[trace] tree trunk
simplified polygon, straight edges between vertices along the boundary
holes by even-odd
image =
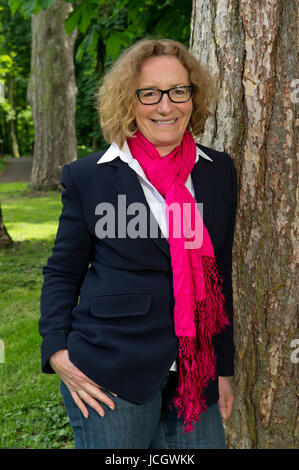
[[[296,227],[298,220],[296,191],[298,184],[298,168],[296,154],[298,131],[293,86],[297,83],[298,41],[298,5],[295,0],[193,0],[190,47],[197,57],[210,68],[216,79],[219,95],[212,117],[208,119],[201,143],[228,152],[234,159],[238,174],[239,186],[239,201],[236,225],[233,260],[235,371],[233,382],[235,397],[234,411],[225,426],[229,448],[298,448],[298,424],[297,371],[293,349],[298,342],[298,315],[296,311],[296,281],[298,274],[296,259]]]
[[[7,231],[4,225],[2,215],[1,204],[0,207],[0,249],[3,248],[5,248],[12,245],[13,243],[13,241]]]
[[[11,111],[11,115],[9,119],[10,138],[11,144],[11,150],[13,157],[19,158],[20,157],[18,144],[16,130],[16,123],[14,106],[13,87],[13,78],[12,76],[8,76],[7,80],[8,98],[8,102],[10,106]]]
[[[60,175],[62,166],[73,161],[77,158],[77,146],[75,128],[75,104],[77,90],[75,80],[73,57],[73,52],[76,33],[69,36],[65,33],[64,22],[72,9],[72,5],[61,0],[56,0],[53,6],[47,11],[41,11],[37,14],[32,16],[32,50],[30,82],[28,88],[28,99],[32,107],[35,129],[34,155],[30,185],[33,189],[51,189],[60,188]]]

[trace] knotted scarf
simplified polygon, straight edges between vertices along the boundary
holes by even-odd
[[[137,131],[133,137],[128,139],[128,144],[133,156],[139,163],[150,182],[165,199],[169,243],[173,276],[174,310],[174,319],[175,333],[178,339],[178,384],[173,401],[179,417],[183,415],[186,433],[193,431],[195,422],[200,420],[200,416],[207,408],[203,393],[209,381],[215,379],[216,363],[212,341],[212,336],[221,332],[229,322],[224,306],[224,297],[222,293],[222,281],[218,273],[212,243],[208,232],[204,225],[195,201],[185,185],[187,179],[194,166],[196,157],[196,144],[191,134],[186,130],[181,143],[168,155],[161,157],[156,147]]]

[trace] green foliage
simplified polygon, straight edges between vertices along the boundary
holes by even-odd
[[[38,13],[41,9],[46,10],[48,10],[53,4],[55,0],[9,0],[8,2],[12,13],[14,16],[16,12],[17,12],[21,13],[25,18],[29,18],[31,16],[30,15]]]
[[[23,16],[17,11],[13,17],[6,0],[0,0],[0,9],[1,13],[0,28],[0,80],[3,84],[4,95],[0,100],[0,138],[3,142],[3,149],[4,153],[11,153],[9,121],[15,118],[17,130],[20,150],[23,155],[31,154],[32,149],[34,129],[31,111],[26,98],[26,93],[30,70],[30,54],[29,54],[31,42],[30,25],[30,20],[25,20]],[[13,87],[13,106],[9,103],[8,96],[8,80],[11,80]]]
[[[93,15],[92,4],[96,3],[97,7],[100,2],[92,2],[87,0],[83,0],[79,5],[69,16],[65,23],[66,33],[71,34],[74,30],[77,27],[80,32],[85,33],[89,27],[91,19]]]
[[[96,67],[96,58],[91,54],[84,54],[81,61],[77,61],[75,65],[76,81],[78,91],[76,103],[76,123],[77,141],[79,146],[85,146],[92,147],[92,142],[97,141],[97,147],[102,149],[105,144],[101,135],[97,113],[95,110],[94,101],[94,91],[98,88],[100,79],[99,73],[95,71]]]
[[[69,35],[76,27],[80,33],[86,34],[92,38],[85,39],[85,47],[91,48],[96,47],[97,39],[101,36],[105,45],[107,56],[113,59],[119,54],[121,50],[135,42],[136,40],[149,35],[156,37],[166,37],[176,39],[188,45],[190,30],[190,24],[192,4],[192,0],[118,0],[114,2],[107,0],[85,0],[76,3],[77,5],[66,21],[66,30]],[[97,28],[92,27],[96,24]]]
[[[28,156],[32,155],[33,150],[34,134],[34,124],[31,107],[28,103],[26,106],[22,107],[18,113],[17,120],[17,131],[18,141],[21,147],[23,155],[28,155]]]

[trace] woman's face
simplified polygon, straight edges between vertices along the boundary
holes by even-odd
[[[138,130],[157,148],[161,156],[164,156],[171,152],[181,141],[190,119],[192,111],[192,100],[182,103],[172,103],[166,93],[164,94],[160,102],[152,105],[144,105],[138,101],[136,107],[136,122]],[[177,58],[173,56],[159,56],[146,59],[141,69],[138,81],[138,89],[145,88],[158,88],[162,90],[166,90],[179,85],[182,86],[190,85],[187,71]]]

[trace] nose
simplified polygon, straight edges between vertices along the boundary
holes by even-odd
[[[162,96],[162,97],[161,101],[158,103],[157,108],[157,112],[159,112],[161,114],[169,114],[173,109],[173,104],[166,93]]]

